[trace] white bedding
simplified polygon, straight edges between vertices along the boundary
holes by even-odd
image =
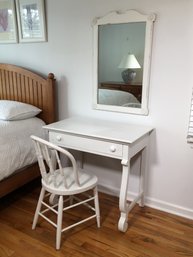
[[[99,89],[99,104],[112,105],[130,107],[135,107],[140,108],[140,103],[134,95],[128,92],[116,90],[106,89]]]
[[[0,120],[0,180],[4,179],[10,175],[15,171],[35,162],[36,161],[36,157],[33,144],[30,138],[31,134],[42,137],[45,137],[42,127],[45,123],[37,117],[27,119],[15,121],[6,121]]]

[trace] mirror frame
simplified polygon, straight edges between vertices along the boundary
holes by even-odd
[[[94,44],[93,53],[93,109],[103,110],[110,111],[126,113],[144,115],[148,115],[149,110],[148,109],[149,82],[150,78],[150,71],[151,53],[152,47],[153,27],[153,23],[157,16],[153,13],[146,15],[142,14],[135,10],[129,10],[125,12],[115,11],[111,12],[106,15],[102,17],[95,18],[93,22],[93,46]],[[126,107],[111,105],[98,104],[98,58],[99,54],[98,43],[99,35],[98,37],[99,29],[99,25],[114,24],[129,23],[131,22],[146,22],[145,40],[144,55],[143,71],[142,82],[142,95],[141,108]]]

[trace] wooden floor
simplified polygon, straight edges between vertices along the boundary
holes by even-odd
[[[193,256],[193,221],[192,221],[146,207],[142,208],[136,206],[129,215],[129,227],[126,233],[119,232],[117,229],[117,222],[119,217],[118,204],[118,199],[114,197],[103,194],[99,194],[100,199],[101,217],[102,224],[100,229],[97,229],[95,219],[67,232],[62,234],[62,243],[60,252],[55,250],[55,229],[45,221],[40,219],[36,230],[32,231],[31,226],[34,212],[40,190],[39,183],[33,183],[0,200],[0,257],[5,257],[9,256],[14,257],[49,257],[53,256],[74,257],[119,257],[164,257]],[[64,215],[68,223],[73,219],[78,219],[80,214],[84,214],[84,210],[77,211],[79,212],[69,215]]]

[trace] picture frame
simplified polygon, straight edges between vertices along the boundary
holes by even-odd
[[[15,43],[19,42],[18,41],[17,29],[16,20],[16,13],[15,4],[14,0],[1,0],[0,3],[0,44]]]
[[[18,25],[19,38],[19,42],[38,42],[47,41],[46,32],[45,11],[45,5],[44,0],[16,0],[17,17]]]

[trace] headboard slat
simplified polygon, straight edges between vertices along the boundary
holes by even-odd
[[[2,73],[2,93],[3,97],[7,98],[6,97],[6,93],[5,84],[6,84],[5,79],[5,70],[3,70]]]

